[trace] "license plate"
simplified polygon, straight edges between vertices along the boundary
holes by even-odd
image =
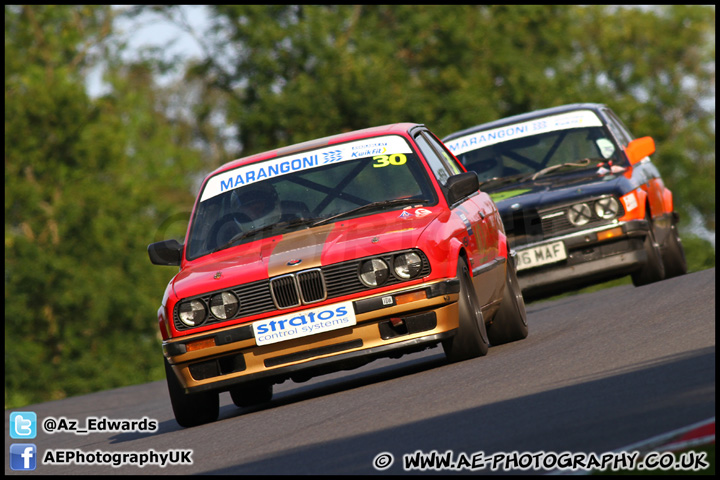
[[[518,258],[517,270],[522,270],[557,262],[567,258],[564,242],[560,241],[540,245],[526,249],[517,251],[517,260]]]
[[[352,302],[343,302],[345,303],[334,304],[309,310],[300,311],[285,315],[257,321],[252,324],[257,345],[265,345],[321,333],[356,325],[356,319]]]

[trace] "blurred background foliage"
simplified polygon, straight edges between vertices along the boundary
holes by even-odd
[[[208,23],[203,32],[190,31],[181,6],[5,6],[5,407],[10,408],[164,377],[155,316],[166,284],[176,270],[149,264],[147,244],[170,237],[182,240],[199,182],[210,171],[233,158],[341,132],[401,121],[424,123],[439,136],[509,115],[574,102],[600,102],[613,108],[637,136],[653,135],[658,145],[654,160],[672,192],[691,272],[715,266],[715,8],[711,6],[381,6],[208,5]],[[149,14],[159,16],[194,35],[203,53],[199,56],[169,58],[161,47],[129,52],[127,36],[117,29],[119,20],[129,24]],[[88,77],[101,67],[103,94],[88,94]],[[161,82],[168,72],[179,74],[178,80]]]

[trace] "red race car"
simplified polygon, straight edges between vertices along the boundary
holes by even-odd
[[[317,375],[361,366],[379,357],[396,357],[441,344],[450,362],[486,355],[489,346],[524,339],[528,333],[525,306],[498,210],[488,195],[478,190],[478,177],[463,166],[424,125],[401,123],[337,135],[239,159],[220,167],[204,180],[191,216],[184,245],[172,239],[151,244],[147,249],[153,264],[179,266],[181,271],[168,283],[158,314],[169,392],[177,422],[187,427],[214,421],[218,418],[219,392],[229,391],[234,404],[243,407],[271,400],[273,385],[290,379],[299,383]]]

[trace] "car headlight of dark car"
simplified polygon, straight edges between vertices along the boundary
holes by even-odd
[[[210,309],[213,315],[219,319],[224,320],[234,317],[239,309],[239,300],[233,293],[226,291],[227,292],[222,292],[215,295],[210,299]]]
[[[394,272],[396,276],[404,280],[410,279],[418,275],[422,267],[422,258],[416,253],[412,252],[408,252],[397,255],[394,259],[393,264]]]
[[[576,226],[581,226],[586,224],[592,219],[592,214],[589,206],[585,203],[580,203],[572,206],[568,211],[568,219],[570,223]]]
[[[375,258],[366,261],[361,264],[359,276],[363,284],[370,287],[376,287],[382,285],[387,281],[389,274],[389,266],[381,259]]]
[[[615,218],[620,210],[620,205],[616,198],[612,197],[608,197],[597,200],[595,203],[594,208],[595,212],[598,217],[604,219],[610,219]]]
[[[203,323],[207,316],[207,311],[204,303],[199,300],[192,300],[190,301],[184,302],[180,305],[178,313],[179,318],[184,324],[192,327],[197,326]]]

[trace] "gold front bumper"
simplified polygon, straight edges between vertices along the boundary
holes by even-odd
[[[393,306],[376,308],[360,308],[356,315],[356,325],[304,337],[261,346],[256,345],[250,323],[182,337],[163,342],[164,353],[186,391],[225,390],[238,383],[261,379],[280,381],[298,374],[300,371],[341,361],[371,359],[381,356],[398,356],[399,351],[424,345],[428,346],[452,335],[458,326],[457,292],[451,282],[440,282],[435,285],[396,290],[355,300],[356,313],[359,305],[382,305],[375,300],[391,297],[404,300],[402,304],[398,300]],[[427,296],[434,290],[433,296]]]

